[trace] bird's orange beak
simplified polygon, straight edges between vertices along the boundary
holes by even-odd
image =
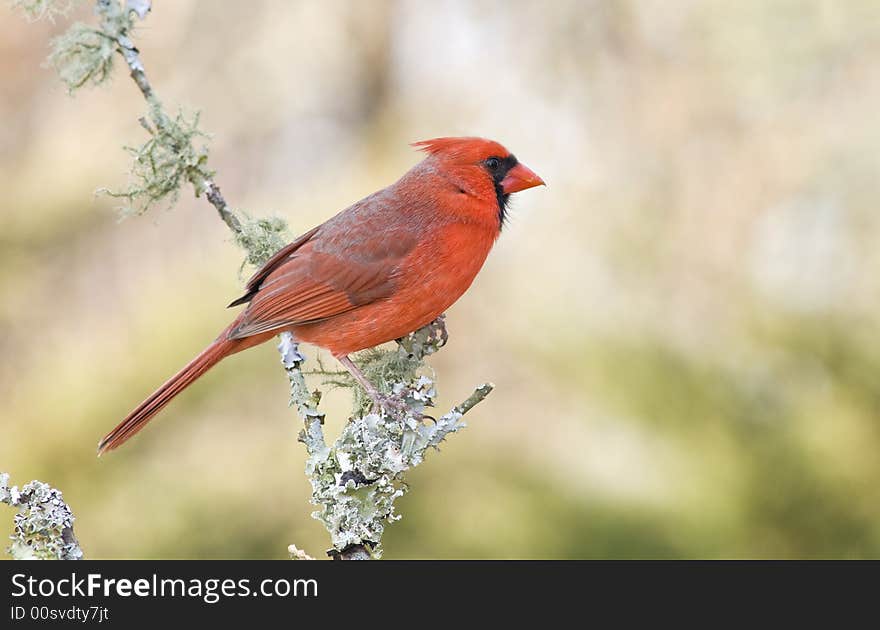
[[[522,163],[519,163],[508,171],[506,175],[500,184],[504,194],[508,194],[518,192],[533,187],[541,185],[545,185],[545,182],[536,174]]]

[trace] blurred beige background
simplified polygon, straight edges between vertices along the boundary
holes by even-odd
[[[157,1],[136,39],[154,86],[167,106],[202,110],[203,127],[213,133],[211,161],[229,203],[257,214],[279,213],[299,233],[393,180],[420,158],[406,143],[442,135],[481,135],[500,140],[550,184],[515,196],[510,222],[473,289],[449,312],[450,346],[434,359],[444,411],[485,379],[496,382],[496,392],[468,416],[469,427],[410,476],[412,492],[398,503],[404,518],[385,534],[387,558],[880,557],[880,247],[880,116],[880,4],[873,1],[515,1]],[[143,142],[143,101],[120,65],[111,84],[68,97],[51,70],[41,67],[50,41],[68,22],[29,24],[5,5],[0,8],[0,354],[0,465],[19,485],[35,477],[60,487],[77,514],[76,531],[89,558],[284,558],[289,542],[320,556],[329,539],[311,514],[296,415],[286,407],[286,380],[271,345],[228,359],[183,395],[125,449],[97,460],[94,446],[135,404],[206,345],[233,315],[223,307],[241,292],[240,255],[210,205],[185,191],[177,208],[119,222],[110,200],[92,196],[99,186],[124,187],[129,160],[120,146]],[[347,393],[329,395],[329,432],[335,435],[348,407]],[[0,536],[11,530],[12,511],[0,514]],[[92,20],[87,2],[74,17]]]

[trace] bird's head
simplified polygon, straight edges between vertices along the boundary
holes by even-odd
[[[447,166],[454,169],[475,185],[476,190],[483,187],[478,184],[491,184],[498,202],[499,219],[503,224],[506,214],[506,209],[510,194],[546,184],[541,178],[521,162],[502,145],[494,141],[476,137],[444,137],[412,143],[414,146],[439,160]]]

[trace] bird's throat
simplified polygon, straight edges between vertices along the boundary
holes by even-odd
[[[507,211],[510,198],[509,194],[504,193],[503,189],[499,183],[495,181],[494,185],[498,206],[498,211],[499,231],[503,228],[506,222],[507,216]]]

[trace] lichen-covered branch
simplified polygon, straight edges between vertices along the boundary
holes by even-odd
[[[462,416],[491,392],[491,384],[480,385],[468,399],[437,420],[424,415],[436,396],[433,375],[427,375],[423,360],[445,344],[447,336],[443,315],[434,322],[398,341],[397,349],[366,351],[354,359],[373,384],[386,394],[395,395],[402,403],[399,410],[372,413],[369,399],[346,374],[337,374],[324,382],[353,389],[354,412],[338,439],[328,447],[323,430],[324,414],[318,410],[322,392],[309,389],[302,368],[305,359],[290,333],[282,333],[278,351],[290,383],[290,406],[295,406],[304,424],[299,436],[307,450],[306,472],[312,486],[312,502],[320,508],[312,514],[328,528],[333,546],[328,555],[342,559],[365,559],[381,555],[380,541],[386,524],[399,519],[393,503],[407,491],[402,474],[423,461],[427,451],[464,426]],[[151,0],[95,0],[98,28],[77,23],[54,41],[50,61],[71,93],[86,85],[103,83],[112,72],[114,52],[123,58],[131,76],[147,103],[148,115],[139,121],[150,136],[142,146],[125,148],[133,157],[130,186],[124,191],[103,191],[126,202],[125,213],[142,213],[159,203],[175,204],[182,186],[189,183],[197,197],[204,195],[233,233],[235,241],[246,253],[246,263],[258,267],[289,240],[286,222],[279,218],[251,218],[246,212],[230,209],[208,166],[208,135],[199,128],[199,115],[186,116],[181,110],[173,117],[166,112],[148,77],[139,52],[132,39],[136,19],[144,20],[151,8]],[[39,0],[20,0],[38,12]],[[301,558],[303,553],[291,545],[291,554]]]
[[[317,409],[321,398],[321,392],[317,390],[313,391],[309,390],[302,371],[302,365],[305,361],[305,356],[299,352],[298,345],[289,332],[285,332],[280,335],[279,349],[282,364],[287,374],[290,385],[290,393],[289,406],[295,406],[304,423],[304,427],[300,433],[299,440],[305,444],[310,457],[323,457],[327,449],[325,442],[323,431],[324,414]]]
[[[26,484],[20,489],[16,486],[9,486],[9,473],[0,473],[0,501],[19,510],[14,518],[15,526],[14,533],[11,537],[12,543],[7,550],[16,559],[44,559],[77,560],[84,556],[73,531],[74,516],[69,506],[65,503],[61,492],[45,483],[35,480]]]
[[[321,392],[308,390],[301,368],[305,359],[289,332],[282,334],[279,348],[291,385],[291,404],[296,406],[305,424],[298,439],[305,444],[309,455],[306,465],[306,473],[312,486],[312,503],[321,507],[312,515],[324,524],[330,534],[333,547],[328,554],[338,559],[364,559],[381,554],[380,542],[386,524],[399,519],[393,503],[409,489],[403,481],[403,473],[423,462],[428,449],[437,448],[446,437],[464,427],[462,416],[487,396],[494,387],[490,384],[480,385],[468,399],[437,420],[424,415],[428,407],[433,407],[436,394],[433,378],[419,372],[424,358],[438,350],[447,340],[445,317],[441,318],[400,340],[397,349],[380,353],[369,352],[361,367],[379,388],[398,397],[404,403],[403,412],[370,413],[355,397],[355,412],[332,447],[326,444],[322,428],[324,415],[317,410]]]

